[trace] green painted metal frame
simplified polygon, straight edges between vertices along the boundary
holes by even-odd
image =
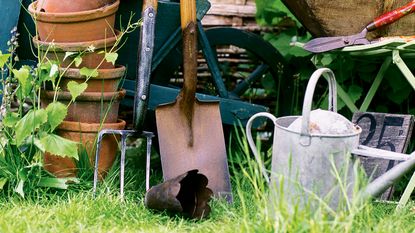
[[[9,0],[0,0],[0,23],[1,21],[0,28],[0,50],[4,53],[6,53],[8,48],[7,43],[7,41],[11,39],[11,34],[10,32],[13,28],[17,26],[20,13],[20,2],[16,0],[11,1]]]
[[[384,59],[382,64],[363,102],[359,108],[353,103],[345,91],[338,84],[338,96],[344,101],[346,105],[353,113],[358,111],[362,112],[366,112],[384,77],[387,70],[392,63],[397,66],[405,78],[415,91],[415,77],[407,65],[402,57],[415,57],[415,40],[410,41],[408,42],[401,38],[392,38],[390,39],[386,39],[377,43],[366,45],[350,46],[334,52],[339,53],[347,53],[351,56],[367,57],[365,58],[375,57]],[[415,173],[414,173],[404,191],[396,208],[398,210],[402,209],[408,202],[411,195],[415,189]]]
[[[252,104],[247,102],[214,96],[197,93],[196,96],[199,100],[204,102],[213,101],[219,102],[222,119],[222,123],[231,125],[240,123],[245,125],[250,117],[256,113],[261,112],[268,112],[270,108],[260,105]],[[152,84],[150,86],[150,97],[148,107],[150,111],[154,112],[157,106],[175,101],[176,98],[180,90],[178,89]],[[134,104],[131,98],[124,99],[124,104],[131,106]],[[135,82],[131,80],[126,80],[124,85],[129,86],[135,85]],[[134,89],[127,89],[127,95],[134,95]],[[266,121],[259,121],[253,127],[260,127]]]
[[[20,14],[20,2],[16,0],[11,1],[9,0],[0,0],[0,23],[1,21],[0,28],[0,51],[3,53],[8,53],[8,47],[7,43],[11,38],[11,30],[18,25],[18,21]],[[0,93],[0,103],[2,99],[2,96]],[[0,88],[2,89],[2,87],[0,84]]]

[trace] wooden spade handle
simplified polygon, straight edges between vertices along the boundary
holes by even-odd
[[[192,22],[196,23],[196,0],[180,0],[180,8],[181,26],[184,31],[190,22]]]
[[[187,106],[188,105],[193,104],[195,97],[196,92],[197,76],[197,44],[196,21],[196,0],[180,0],[180,13],[182,30],[183,42],[183,78],[184,80],[182,93],[183,100]]]
[[[178,100],[182,117],[186,118],[188,126],[188,146],[193,146],[193,119],[195,102],[195,98],[197,82],[197,45],[196,10],[196,0],[180,0],[180,9],[181,21],[183,44],[183,74],[184,82],[183,87],[178,97]]]
[[[144,0],[143,3],[142,12],[146,11],[144,10],[146,9],[150,7],[151,7],[155,10],[157,10],[158,2],[157,0]]]
[[[386,13],[376,18],[373,22],[366,26],[367,31],[372,31],[381,27],[392,23],[396,21],[404,16],[414,12],[415,8],[415,0],[414,0],[409,3],[399,8],[392,11]]]
[[[197,80],[197,42],[196,19],[196,0],[180,0],[180,8],[181,22],[183,42],[183,67],[184,86],[183,91],[182,89],[184,101],[189,102],[193,102],[195,97]]]

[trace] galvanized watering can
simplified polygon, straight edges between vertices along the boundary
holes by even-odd
[[[317,203],[324,203],[335,209],[342,203],[353,198],[353,194],[357,193],[364,197],[379,195],[406,173],[415,167],[415,161],[414,156],[359,146],[359,137],[362,129],[337,113],[337,100],[335,76],[330,69],[322,68],[314,72],[308,83],[303,104],[302,116],[290,116],[277,118],[271,114],[265,112],[256,114],[251,117],[246,125],[247,139],[252,151],[262,170],[263,175],[271,187],[271,198],[284,198],[289,205],[313,206]],[[358,157],[352,155],[358,155],[397,160],[408,160],[399,164],[388,172],[357,192],[353,190],[358,179],[356,171],[359,163],[355,163]],[[251,128],[254,120],[259,117],[270,118],[275,125],[271,169],[271,178],[267,173],[252,137]],[[329,85],[329,102],[328,111],[322,110],[311,111],[312,99],[317,82],[324,73]]]

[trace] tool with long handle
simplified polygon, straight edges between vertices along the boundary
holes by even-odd
[[[94,181],[93,192],[95,195],[98,179],[98,168],[100,145],[105,134],[116,134],[121,135],[120,142],[121,140],[120,182],[120,188],[121,198],[124,194],[124,174],[125,160],[126,138],[131,135],[137,135],[145,137],[147,141],[146,168],[146,190],[149,190],[149,175],[150,155],[153,133],[142,131],[147,109],[150,84],[151,66],[154,44],[155,27],[157,7],[157,0],[146,0],[143,2],[142,15],[142,26],[140,32],[140,36],[138,56],[137,71],[136,90],[134,98],[134,114],[133,118],[134,130],[112,130],[104,129],[98,134],[96,154],[95,157]]]
[[[227,198],[228,202],[232,200],[231,189],[225,144],[218,102],[201,102],[195,98],[197,79],[197,51],[196,4],[195,0],[180,0],[180,6],[181,22],[183,41],[183,72],[184,82],[183,87],[177,97],[175,102],[159,106],[156,110],[156,119],[163,175],[165,181],[173,178],[190,170],[197,169],[209,179],[208,188],[212,189],[214,195]]]
[[[315,53],[319,53],[328,51],[353,45],[363,45],[372,43],[377,41],[370,41],[366,39],[367,32],[373,31],[381,27],[392,23],[396,21],[404,16],[409,14],[415,11],[415,1],[411,1],[411,2],[399,8],[392,11],[386,13],[378,17],[373,21],[366,26],[360,33],[353,35],[349,36],[329,37],[324,37],[318,38],[311,40],[305,44],[303,48],[308,51]]]

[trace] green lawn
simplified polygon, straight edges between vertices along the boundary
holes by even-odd
[[[97,196],[94,200],[91,190],[92,180],[82,178],[80,184],[72,184],[68,191],[45,190],[35,190],[23,199],[16,195],[0,194],[0,232],[146,232],[300,232],[415,232],[415,214],[412,201],[404,211],[398,213],[394,211],[396,204],[382,204],[374,202],[368,203],[362,206],[353,206],[348,210],[331,213],[321,207],[314,211],[298,210],[292,212],[287,210],[281,202],[273,201],[280,209],[273,215],[269,214],[268,208],[267,188],[254,161],[246,157],[246,144],[243,151],[233,148],[235,152],[229,154],[231,167],[234,202],[231,206],[220,199],[211,201],[212,212],[208,219],[198,221],[185,219],[180,216],[162,212],[156,212],[145,208],[143,203],[144,197],[144,171],[142,167],[142,157],[136,156],[137,151],[131,151],[127,165],[126,196],[124,201],[120,200],[119,196],[117,168],[111,171],[105,182],[100,184]],[[152,184],[160,183],[161,177],[160,170],[155,168],[152,172]]]

